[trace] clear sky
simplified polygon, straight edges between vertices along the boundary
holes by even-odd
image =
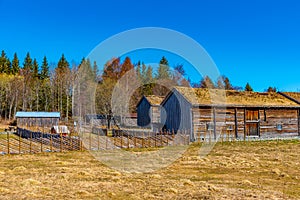
[[[67,1],[61,0],[29,0],[25,1],[19,0],[0,0],[0,17],[1,21],[0,42],[0,49],[5,50],[11,59],[16,51],[22,63],[26,53],[29,51],[32,57],[36,57],[40,64],[45,54],[50,62],[57,62],[63,52],[70,62],[78,62],[90,52],[100,42],[113,35],[126,30],[141,27],[160,27],[169,28],[184,33],[199,42],[207,51],[215,62],[221,73],[229,77],[234,85],[244,86],[248,82],[256,91],[262,91],[269,86],[275,86],[280,90],[300,91],[300,0],[284,0],[280,1],[264,0],[191,0],[180,1],[168,0],[111,0],[107,1],[71,0]],[[169,60],[173,65],[176,61]]]

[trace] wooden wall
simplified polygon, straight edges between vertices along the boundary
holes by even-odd
[[[140,126],[145,127],[150,126],[151,119],[149,114],[150,108],[151,107],[149,103],[145,97],[142,98],[144,99],[142,99],[137,107],[137,125]]]
[[[230,133],[235,136],[236,134],[238,138],[243,138],[245,133],[243,128],[250,122],[248,121],[244,122],[245,118],[244,113],[247,109],[243,108],[215,108],[215,111],[214,108],[198,108],[194,107],[192,110],[192,119],[194,135],[201,138],[205,136],[208,137],[208,133],[214,136],[214,129],[208,130],[208,126],[212,127],[216,124],[216,134],[218,135],[222,131],[223,134]],[[294,136],[298,135],[298,126],[297,109],[265,109],[267,110],[257,108],[259,111],[259,120],[257,123],[260,137],[269,137],[290,136]],[[278,123],[282,125],[282,130],[278,130],[277,127]],[[214,111],[216,116],[214,117]]]
[[[261,136],[265,136],[267,137],[274,136],[274,134],[279,136],[282,135],[298,135],[298,125],[297,110],[260,110],[260,128]],[[282,130],[278,130],[277,125],[281,125],[282,126]]]
[[[164,128],[167,130],[172,131],[174,130],[175,132],[179,130],[190,130],[192,129],[191,118],[191,106],[183,96],[176,91],[174,91],[174,92],[170,94],[168,98],[163,104],[161,110],[161,122],[164,122]]]
[[[46,127],[50,128],[55,125],[58,125],[59,123],[59,118],[17,118],[17,126],[21,128],[39,127]]]
[[[151,106],[151,122],[154,123],[159,123],[161,122],[160,117],[160,106]]]

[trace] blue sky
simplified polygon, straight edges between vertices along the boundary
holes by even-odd
[[[160,1],[156,0],[149,1],[143,0],[137,1],[133,0],[121,1],[112,0],[108,1],[62,1],[34,1],[0,0],[0,17],[1,21],[0,42],[0,49],[4,49],[11,59],[15,51],[22,62],[27,51],[41,63],[44,54],[48,57],[49,62],[57,62],[63,52],[70,62],[78,62],[102,41],[113,35],[129,29],[144,27],[162,27],[172,29],[183,33],[191,37],[203,46],[213,59],[221,73],[229,77],[234,85],[244,86],[248,82],[256,91],[262,91],[269,86],[276,86],[280,90],[300,91],[300,85],[299,77],[300,71],[300,1],[294,0],[275,1],[265,0],[187,0],[178,2],[169,0]],[[168,60],[172,64],[176,64],[177,60]]]

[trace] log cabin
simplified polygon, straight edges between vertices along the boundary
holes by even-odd
[[[263,93],[240,91],[212,89],[206,89],[183,87],[175,87],[166,97],[161,104],[161,121],[164,125],[164,129],[168,131],[189,130],[191,141],[203,138],[211,133],[215,139],[221,134],[231,131],[235,138],[256,137],[268,138],[272,137],[299,136],[299,113],[300,105],[276,92]]]
[[[143,96],[138,103],[136,107],[137,107],[137,125],[143,127],[150,127],[154,124],[156,123],[160,123],[160,105],[164,98],[164,97],[161,96],[152,95],[148,96]]]

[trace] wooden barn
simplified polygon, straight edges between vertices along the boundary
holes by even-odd
[[[60,113],[58,112],[25,112],[21,111],[16,113],[17,123],[17,127],[25,129],[33,129],[50,128],[59,124],[60,117]]]
[[[143,127],[150,127],[155,123],[159,123],[161,122],[160,117],[160,105],[164,98],[164,97],[152,95],[150,96],[143,96],[137,105],[137,125]]]
[[[231,90],[227,91],[215,89],[210,90],[206,89],[183,87],[175,87],[167,96],[161,104],[161,121],[164,122],[164,128],[169,131],[190,130],[191,134],[191,140],[204,137],[211,133],[215,139],[221,133],[231,132],[236,138],[253,137],[258,137],[299,136],[299,113],[300,105],[278,93],[239,92]]]

